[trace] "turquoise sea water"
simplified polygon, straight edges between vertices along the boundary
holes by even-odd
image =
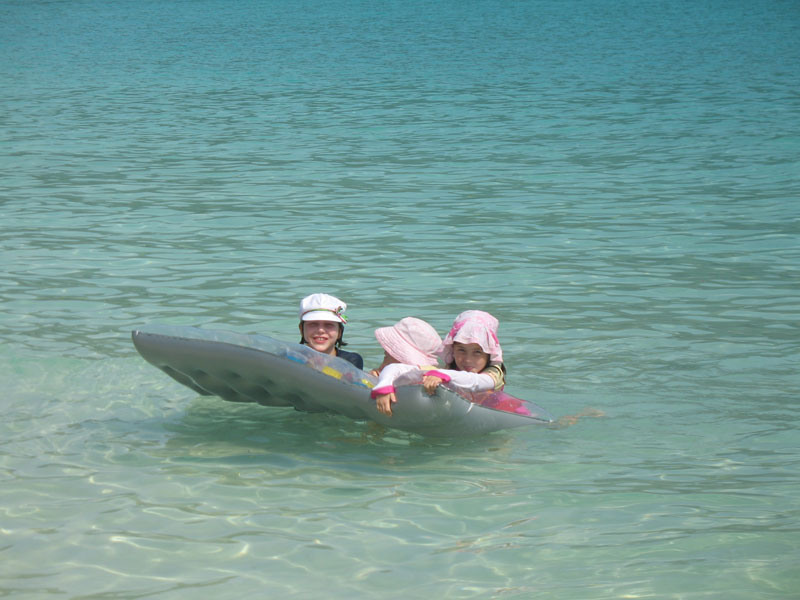
[[[258,0],[84,1],[0,0],[0,596],[12,598],[308,598],[787,599],[800,597],[800,373],[800,5],[795,1],[612,0],[271,2]],[[346,340],[373,366],[381,359],[372,331],[409,314],[427,319],[443,334],[459,311],[479,307],[498,316],[512,394],[536,401],[561,418],[591,408],[606,413],[560,429],[524,428],[476,439],[430,440],[338,417],[235,404],[195,395],[137,357],[129,330],[147,323],[195,325],[296,340],[298,300],[314,291],[328,291],[349,302]]]

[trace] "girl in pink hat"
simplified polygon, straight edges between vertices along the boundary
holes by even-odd
[[[457,316],[451,329],[443,341],[442,357],[447,369],[427,371],[423,378],[423,385],[429,394],[433,394],[438,386],[443,382],[449,382],[466,391],[477,392],[500,390],[505,386],[506,369],[503,363],[502,350],[497,337],[499,321],[486,311],[468,310]]]
[[[425,321],[412,317],[406,317],[393,326],[380,328],[375,331],[376,338],[384,350],[384,360],[378,368],[373,370],[371,374],[380,377],[370,396],[376,400],[376,406],[380,412],[391,416],[391,404],[396,402],[393,383],[397,377],[407,372],[415,370],[429,371],[436,369],[437,354],[441,348],[442,340],[433,327]]]
[[[502,350],[497,338],[498,322],[496,318],[484,311],[470,310],[459,314],[443,343],[442,356],[446,366],[445,370],[430,370],[423,375],[423,386],[429,394],[433,394],[438,386],[443,382],[449,382],[461,389],[472,392],[484,392],[501,390],[505,384],[506,369],[503,363]],[[520,400],[512,397],[498,398],[493,395],[481,402],[482,405],[507,412],[529,415],[529,411]],[[560,418],[556,423],[555,427],[564,427],[575,424],[580,417],[602,417],[605,413],[596,409],[588,408],[577,414]]]

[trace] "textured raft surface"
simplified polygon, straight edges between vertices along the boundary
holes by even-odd
[[[149,326],[132,332],[133,344],[144,358],[176,380],[202,395],[214,395],[233,402],[253,402],[267,406],[289,407],[308,412],[330,412],[356,419],[368,419],[386,426],[428,436],[449,437],[480,434],[508,428],[553,422],[552,416],[539,406],[504,393],[474,394],[468,398],[443,385],[432,397],[425,393],[418,379],[410,378],[397,381],[397,401],[391,418],[379,413],[369,395],[377,379],[340,358],[323,355],[301,344],[283,342],[264,335],[248,335],[189,327]]]

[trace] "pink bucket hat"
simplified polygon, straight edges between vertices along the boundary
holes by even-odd
[[[437,361],[436,356],[441,347],[441,338],[432,326],[423,320],[407,316],[391,327],[384,327],[375,330],[375,337],[388,354],[402,363],[419,366],[435,365]]]
[[[445,364],[449,366],[453,361],[453,343],[457,342],[466,344],[477,343],[485,353],[490,355],[490,364],[498,364],[503,362],[502,350],[497,337],[499,323],[497,319],[487,312],[476,310],[468,310],[457,316],[451,329],[445,338],[443,344],[442,356]]]

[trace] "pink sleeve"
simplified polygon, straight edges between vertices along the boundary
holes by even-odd
[[[441,379],[445,382],[450,382],[451,378],[449,374],[436,370],[431,370],[424,373],[425,376],[432,375],[430,376],[435,376]]]
[[[370,396],[373,400],[379,395],[389,394],[395,392],[395,388],[391,385],[386,385],[388,386],[383,386],[379,388],[373,388],[371,391]]]

